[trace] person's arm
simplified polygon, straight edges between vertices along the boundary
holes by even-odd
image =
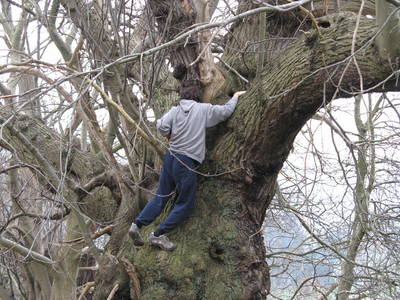
[[[162,136],[167,137],[171,135],[172,125],[173,121],[173,117],[175,113],[175,107],[173,107],[165,114],[159,119],[157,121],[156,126],[158,130]]]
[[[231,99],[225,104],[223,105],[210,105],[208,110],[207,113],[207,127],[211,127],[225,120],[230,117],[234,110],[236,106],[238,100],[240,96],[244,94],[247,91],[237,91],[239,92],[235,92]]]

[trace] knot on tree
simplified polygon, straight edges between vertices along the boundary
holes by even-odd
[[[225,251],[221,245],[217,242],[212,242],[209,248],[209,254],[211,258],[219,262],[223,262],[224,260],[224,255]]]

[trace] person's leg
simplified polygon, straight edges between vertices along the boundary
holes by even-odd
[[[197,187],[197,174],[191,170],[196,169],[199,163],[188,157],[180,154],[175,154],[173,166],[173,175],[176,183],[178,196],[177,200],[166,219],[161,223],[159,228],[155,231],[154,235],[157,236],[169,232],[190,215],[195,205],[195,199]]]
[[[164,158],[164,162],[160,176],[159,185],[155,196],[147,203],[145,207],[139,215],[135,220],[130,227],[128,232],[131,239],[132,239],[135,246],[142,246],[144,243],[143,239],[139,231],[142,226],[150,224],[161,212],[165,206],[169,198],[175,187],[175,185],[172,174],[172,170],[173,164],[172,157],[168,151]]]
[[[159,184],[156,194],[146,205],[139,215],[136,219],[135,222],[139,228],[144,225],[145,226],[149,224],[157,218],[162,211],[175,188],[175,183],[172,175],[173,169],[173,158],[169,152],[165,156],[163,166],[160,177]]]

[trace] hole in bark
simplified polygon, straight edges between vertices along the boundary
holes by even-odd
[[[173,77],[177,79],[178,80],[183,80],[187,72],[187,69],[185,65],[183,64],[178,64],[174,69],[173,73]]]
[[[320,27],[325,28],[329,28],[331,25],[329,21],[320,21],[319,24]]]
[[[224,249],[219,245],[213,242],[209,249],[209,251],[210,257],[218,261],[223,261],[224,257]]]
[[[217,247],[215,250],[215,254],[220,255],[224,254],[224,249]]]

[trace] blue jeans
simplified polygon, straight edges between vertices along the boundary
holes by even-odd
[[[158,217],[164,208],[175,189],[175,187],[178,195],[177,199],[167,217],[160,225],[160,229],[167,233],[177,227],[179,223],[189,216],[195,206],[195,200],[197,185],[197,174],[191,170],[195,170],[200,163],[182,154],[172,153],[168,151],[165,155],[158,188],[155,196],[149,201],[136,219],[136,223],[140,225],[148,225]]]

